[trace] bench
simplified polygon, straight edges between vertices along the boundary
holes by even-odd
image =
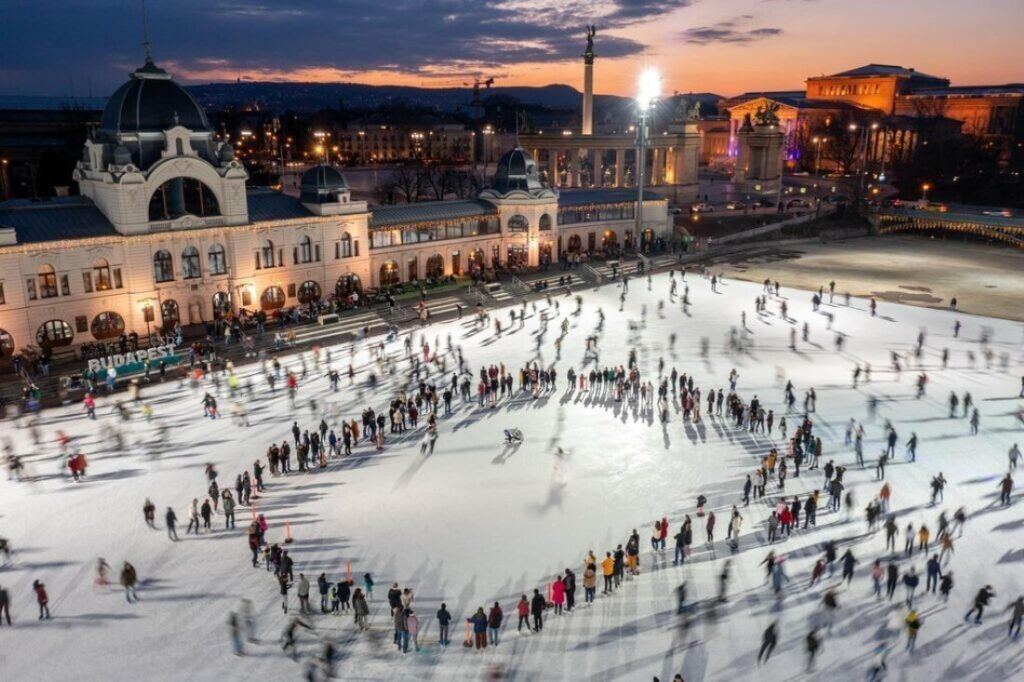
[[[319,326],[325,326],[328,324],[334,324],[340,321],[340,316],[335,313],[328,313],[326,314],[322,314],[317,317]]]

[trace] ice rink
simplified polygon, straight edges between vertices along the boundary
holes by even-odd
[[[295,540],[288,549],[320,604],[314,580],[322,572],[336,582],[349,562],[357,587],[366,571],[376,580],[368,633],[358,633],[350,616],[309,616],[315,632],[301,631],[299,664],[282,655],[279,639],[286,622],[273,573],[251,567],[245,531],[251,510],[239,506],[237,531],[225,531],[219,515],[212,534],[185,535],[188,502],[206,497],[205,464],[214,463],[226,488],[275,442],[290,440],[292,420],[313,431],[323,412],[340,437],[340,418],[356,418],[367,405],[383,410],[408,377],[402,336],[385,347],[397,362],[394,375],[375,369],[365,342],[352,356],[349,343],[330,347],[333,366],[343,372],[340,392],[330,392],[322,350],[319,372],[308,352],[294,410],[281,386],[272,396],[255,363],[238,368],[239,377],[252,382],[254,397],[239,396],[252,426],[235,425],[226,385],[220,390],[221,420],[203,418],[203,386],[145,385],[141,397],[155,412],[148,424],[135,406],[127,424],[111,414],[112,398],[100,398],[96,423],[85,419],[80,404],[44,412],[37,427],[43,441],[35,447],[26,423],[0,422],[3,436],[23,458],[32,482],[0,481],[0,533],[16,549],[10,565],[0,570],[0,585],[10,591],[15,628],[0,627],[0,678],[12,680],[210,680],[303,678],[324,637],[338,641],[338,679],[666,680],[680,672],[687,681],[749,678],[765,626],[778,621],[779,645],[757,679],[864,680],[881,644],[889,642],[888,680],[1012,680],[1024,662],[1021,642],[1006,639],[1007,605],[1023,593],[1024,531],[1020,503],[999,507],[999,482],[1007,469],[1007,450],[1024,435],[1019,419],[1023,326],[1019,323],[881,302],[874,318],[865,299],[836,300],[812,313],[809,291],[782,288],[757,315],[758,284],[728,279],[713,292],[709,279],[676,273],[679,295],[689,286],[688,312],[669,293],[669,273],[631,280],[623,303],[616,283],[556,296],[558,311],[541,299],[526,308],[525,324],[495,336],[493,318],[509,327],[508,309],[493,309],[491,322],[480,328],[471,316],[414,330],[413,353],[420,353],[421,336],[447,360],[446,384],[456,363],[447,346],[461,347],[475,392],[479,367],[501,363],[516,376],[516,393],[492,409],[455,398],[452,416],[440,416],[434,454],[419,453],[424,428],[386,436],[382,451],[367,443],[307,474],[271,477],[256,504],[269,522],[268,540],[280,543],[287,521]],[[659,385],[659,364],[692,376],[702,392],[729,388],[728,373],[738,371],[737,394],[747,403],[755,396],[796,429],[807,388],[818,393],[813,429],[824,441],[823,460],[850,467],[844,479],[856,508],[829,514],[823,494],[817,526],[773,544],[791,580],[777,599],[759,564],[769,551],[765,522],[777,499],[822,488],[822,471],[806,471],[742,509],[742,483],[773,445],[785,450],[779,435],[752,434],[705,410],[699,423],[683,423],[675,392],[666,424],[638,402],[565,384],[566,370],[625,365],[634,348],[642,379]],[[883,531],[869,535],[862,509],[880,490],[873,465],[884,446],[886,419],[900,435],[897,456],[887,471],[901,547],[906,523],[937,529],[937,515],[966,507],[967,524],[945,569],[956,575],[949,603],[924,592],[925,554],[899,559],[901,573],[913,563],[922,578],[916,605],[924,622],[914,655],[904,653],[905,632],[886,631],[900,600],[876,601],[868,572],[876,557],[888,561]],[[640,573],[613,594],[563,616],[549,614],[543,633],[517,637],[515,602],[569,567],[577,573],[577,603],[582,602],[583,557],[624,544],[635,527],[641,538]],[[414,589],[422,650],[403,655],[394,649],[385,592],[392,582]],[[478,654],[461,647],[465,617],[497,600],[506,612],[501,644]],[[840,608],[812,673],[806,673],[805,638],[827,588],[837,587]],[[828,539],[859,559],[852,584],[839,586],[839,573],[810,588],[810,569]],[[242,659],[232,655],[226,619],[245,597],[253,601],[258,641]],[[518,390],[518,369],[533,361],[558,368],[557,388],[536,398]],[[91,463],[85,481],[76,484],[61,469],[57,430],[64,431]],[[695,518],[693,554],[683,568],[672,566],[672,539],[686,513]],[[980,433],[971,436],[967,418],[946,416],[949,392],[970,393],[980,413]],[[981,626],[962,621],[976,593],[986,583],[997,592]],[[864,424],[866,469],[858,467],[843,435],[851,417]],[[116,584],[117,570],[127,559],[139,572],[138,604],[129,604]],[[438,647],[434,613],[444,601],[455,618],[450,648]],[[703,521],[694,516],[699,493],[719,518],[715,544],[704,544]],[[665,515],[672,525],[666,552],[653,554],[649,542],[654,521]],[[737,554],[723,542],[732,505],[745,517]],[[909,358],[923,329],[927,392],[916,400],[917,361]],[[53,619],[38,622],[32,581],[46,583]],[[97,589],[92,581],[99,556],[111,563],[115,585]],[[929,507],[930,479],[941,471],[949,482],[942,503]],[[676,614],[675,588],[685,580],[692,608],[686,621]],[[168,505],[178,513],[180,542],[169,541],[162,522]],[[717,603],[718,577],[726,560],[732,560],[727,602]],[[147,496],[156,504],[157,531],[143,523],[142,506]],[[503,445],[502,430],[519,427],[526,438],[519,446]],[[903,445],[914,432],[920,440],[916,462],[906,462]],[[799,400],[790,414],[783,403],[784,382],[792,381]],[[870,381],[853,388],[852,370],[870,363]],[[110,432],[122,429],[129,451],[115,453]],[[169,426],[169,447],[155,448],[160,424]],[[281,362],[298,373],[301,356],[284,352]],[[890,368],[890,353],[903,355],[901,374]],[[590,336],[597,340],[597,357],[584,351]],[[569,327],[556,360],[561,321]],[[374,391],[366,387],[371,370],[380,378]],[[353,356],[355,386],[344,376]],[[729,347],[732,329],[745,349]],[[542,313],[550,319],[538,343]]]

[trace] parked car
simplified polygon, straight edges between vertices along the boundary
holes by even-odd
[[[703,202],[699,202],[691,206],[691,212],[697,213],[712,212],[714,211],[714,207],[711,204]]]

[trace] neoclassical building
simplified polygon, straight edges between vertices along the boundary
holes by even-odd
[[[558,192],[544,184],[534,159],[519,146],[502,156],[490,187],[474,199],[376,207],[354,200],[341,172],[324,164],[305,172],[297,199],[268,188],[247,187],[248,174],[228,143],[218,140],[200,104],[149,59],[109,100],[98,129],[86,144],[74,175],[80,196],[0,202],[0,347],[4,355],[47,338],[55,348],[117,337],[119,333],[206,322],[243,309],[273,311],[313,301],[349,296],[352,291],[443,275],[460,275],[508,264],[528,269],[558,259],[560,253],[600,250],[611,246],[644,246],[670,234],[667,200],[645,194],[640,234],[636,232],[636,198],[630,190],[605,189]]]

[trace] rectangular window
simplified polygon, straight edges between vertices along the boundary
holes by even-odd
[[[315,262],[320,262],[321,258],[321,248],[319,244],[316,244],[314,248],[315,254]]]
[[[339,242],[335,242],[335,250],[334,256],[335,260],[336,260],[340,259],[340,255],[341,243]]]
[[[289,283],[287,290],[287,294],[289,298],[294,298],[296,295],[296,285],[293,283]]]
[[[359,253],[359,241],[355,239],[354,244],[353,253],[357,258],[360,254]]]
[[[62,295],[66,296],[70,295],[70,287],[68,275],[61,275],[61,291]]]
[[[88,317],[84,316],[76,316],[75,320],[76,326],[76,333],[84,333],[89,330],[88,321]]]
[[[91,293],[93,290],[91,272],[82,272],[83,284],[83,288],[85,293]]]
[[[0,282],[0,305],[2,305],[6,303],[4,290],[3,284],[4,283]]]
[[[283,253],[283,249],[278,249],[278,254],[277,263],[282,266],[283,266],[284,262]]]
[[[36,300],[37,296],[36,289],[36,283],[34,278],[26,280],[28,300]]]
[[[260,254],[261,253],[257,252],[254,254],[255,258],[255,269],[260,271],[261,267]]]
[[[251,292],[248,288],[242,289],[242,304],[245,308],[252,305],[252,296]]]
[[[123,288],[122,272],[120,268],[113,268],[113,277],[114,287],[118,289]]]
[[[299,252],[298,247],[294,247],[293,250],[293,264],[298,264],[299,262]]]

